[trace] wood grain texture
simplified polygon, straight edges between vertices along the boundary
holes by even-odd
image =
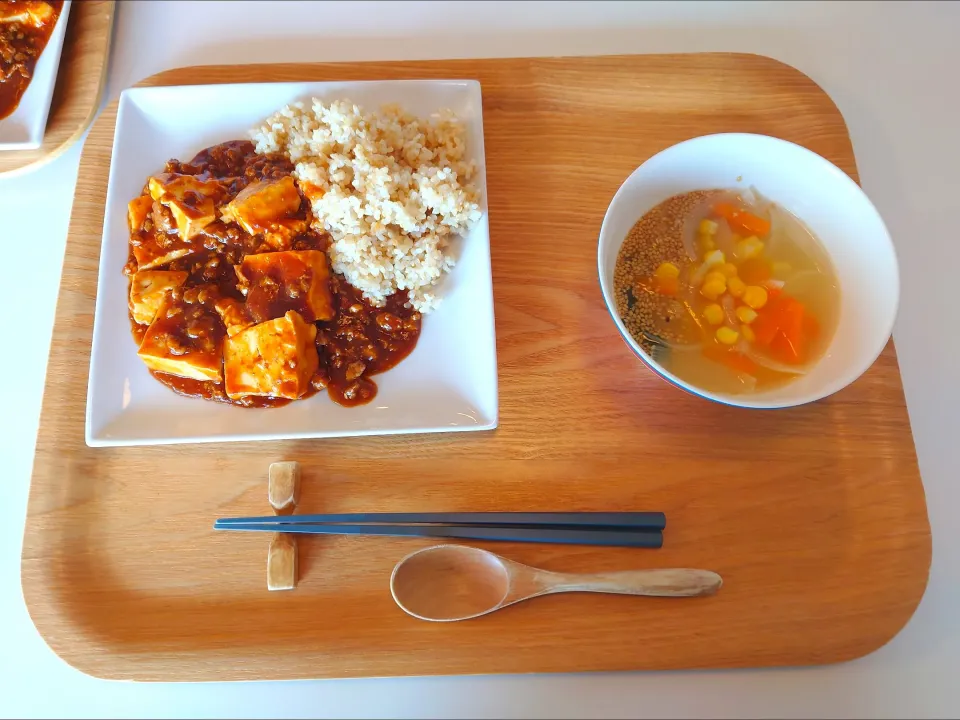
[[[743,667],[832,663],[861,656],[889,641],[909,619],[924,592],[931,556],[930,528],[894,350],[890,343],[873,367],[851,387],[817,404],[781,411],[750,411],[708,403],[667,385],[633,358],[605,311],[596,276],[596,241],[606,206],[623,179],[651,154],[690,137],[721,131],[762,132],[805,145],[857,178],[852,148],[842,117],[827,95],[803,74],[774,60],[748,55],[681,55],[188,68],[155,75],[145,85],[271,81],[474,77],[482,83],[500,387],[500,427],[494,432],[166,447],[88,449],[84,444],[84,407],[101,230],[116,109],[113,103],[95,124],[83,151],[58,303],[24,539],[21,580],[29,611],[43,637],[66,661],[96,676],[149,680],[203,680]],[[724,589],[715,597],[684,600],[577,595],[542,598],[471,622],[437,626],[412,619],[394,605],[387,585],[395,562],[429,540],[346,537],[301,539],[298,590],[269,594],[263,586],[263,537],[210,530],[215,517],[262,515],[264,477],[270,462],[296,459],[303,467],[299,512],[560,511],[663,510],[668,517],[663,550],[485,544],[506,557],[549,570],[571,572],[676,567],[710,568],[724,577]]]
[[[115,0],[79,0],[71,4],[50,112],[41,147],[29,150],[12,150],[0,152],[0,175],[10,175],[30,170],[57,157],[83,136],[99,110],[105,84],[115,11]]]

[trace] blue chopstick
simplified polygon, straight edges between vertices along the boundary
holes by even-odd
[[[598,528],[614,528],[661,531],[665,528],[666,520],[663,512],[467,512],[462,513],[355,513],[223,518],[216,520],[215,527],[224,529],[228,526],[246,524],[267,524],[288,526],[301,523],[316,525],[330,523],[352,524],[373,523],[383,523],[463,525],[531,526],[552,526]]]
[[[445,525],[441,524],[425,525],[322,524],[300,523],[222,523],[218,520],[213,527],[218,530],[276,532],[304,534],[440,538],[452,538],[495,541],[609,546],[658,549],[662,546],[662,532],[658,530],[641,529],[625,530],[582,527],[577,528],[548,526],[521,526]]]

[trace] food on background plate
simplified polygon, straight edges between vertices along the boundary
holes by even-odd
[[[454,262],[445,252],[455,233],[464,231],[480,216],[476,190],[468,183],[475,170],[464,158],[463,128],[447,113],[435,121],[420,120],[392,107],[370,114],[347,102],[324,106],[316,101],[308,112],[301,103],[287,107],[251,133],[257,142],[231,141],[205,149],[187,163],[171,159],[162,172],[148,178],[140,196],[129,202],[130,257],[123,271],[130,277],[129,314],[140,357],[158,380],[181,394],[251,407],[271,407],[306,397],[326,388],[332,400],[347,407],[369,402],[378,391],[371,376],[392,368],[413,350],[420,335],[422,314],[437,308],[436,283]]]
[[[736,394],[759,392],[784,385],[807,373],[828,347],[839,318],[840,292],[831,261],[820,243],[799,219],[751,191],[705,190],[673,196],[646,213],[632,228],[619,251],[614,274],[614,289],[618,313],[632,336],[659,364],[684,381],[709,392]]]
[[[32,79],[35,66],[48,42],[62,10],[64,0],[51,0],[44,2],[29,0],[0,0],[0,119],[6,118],[16,110]]]

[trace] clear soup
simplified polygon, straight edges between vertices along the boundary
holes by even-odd
[[[632,228],[619,252],[613,279],[617,309],[631,335],[659,364],[681,379],[708,392],[731,394],[762,392],[784,385],[807,373],[825,353],[837,326],[840,304],[840,289],[829,256],[815,236],[798,218],[753,191],[705,190],[674,196],[646,213]]]

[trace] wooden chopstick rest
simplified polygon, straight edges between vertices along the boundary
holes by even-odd
[[[298,462],[275,462],[269,466],[268,477],[268,500],[276,515],[291,515],[298,502],[300,478],[300,467]]]
[[[294,536],[284,533],[274,533],[270,542],[267,561],[267,586],[270,591],[295,589],[298,578],[298,558],[297,541]],[[268,500],[276,515],[290,515],[296,507],[299,495],[300,475],[299,463],[291,461],[272,463],[268,468]]]
[[[267,586],[269,591],[295,589],[297,581],[297,540],[289,534],[275,533],[270,542],[267,563]]]

